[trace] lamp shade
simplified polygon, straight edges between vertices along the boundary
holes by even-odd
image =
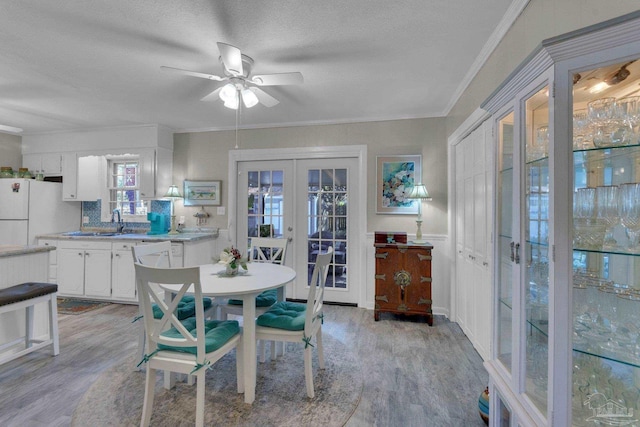
[[[231,83],[228,83],[224,86],[223,86],[219,93],[219,95],[220,99],[226,103],[237,97],[237,90],[235,86]]]
[[[254,92],[247,88],[244,88],[241,92],[243,102],[246,108],[250,108],[254,106],[259,102],[257,97]]]
[[[171,198],[173,199],[178,198],[182,198],[182,196],[179,191],[177,186],[175,185],[171,185],[168,190],[166,194],[163,196],[166,198]]]
[[[414,185],[409,194],[407,197],[411,199],[431,200],[431,198],[424,184],[419,183],[419,184]]]

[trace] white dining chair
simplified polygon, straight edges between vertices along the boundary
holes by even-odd
[[[132,245],[132,254],[134,263],[150,266],[168,268],[173,268],[174,264],[170,241],[161,241],[161,242],[138,245]],[[186,295],[181,300],[177,307],[177,317],[181,320],[195,316],[195,303],[196,299],[190,295]],[[145,340],[144,321],[141,325],[138,342],[138,353],[140,358],[144,355],[145,345]],[[210,311],[213,307],[212,299],[204,297],[203,304],[205,311],[205,316],[208,317],[211,313]],[[158,307],[154,305],[153,313],[157,320],[161,317],[161,312]],[[144,315],[141,310],[140,315]]]
[[[323,315],[322,311],[325,286],[328,270],[333,257],[333,248],[329,247],[325,253],[318,254],[312,275],[306,304],[284,301],[276,303],[264,314],[258,317],[256,323],[256,339],[261,340],[304,343],[304,360],[305,380],[308,398],[313,398],[315,394],[313,382],[312,355],[312,346],[311,341],[315,336],[316,346],[318,354],[319,368],[324,370],[324,362],[322,342],[322,329]]]
[[[244,392],[241,330],[237,321],[205,320],[204,309],[200,303],[195,305],[195,318],[180,321],[174,313],[181,299],[187,291],[193,294],[197,302],[202,299],[202,291],[200,279],[200,267],[174,268],[157,268],[135,263],[136,283],[141,309],[143,314],[147,352],[142,361],[146,363],[146,375],[144,401],[140,426],[148,426],[150,422],[154,398],[157,370],[194,375],[197,383],[195,426],[203,426],[204,420],[205,376],[208,369],[222,357],[236,348],[237,393]],[[163,284],[181,285],[172,302],[166,302],[159,285]],[[154,304],[163,312],[160,320],[156,321],[153,316]]]
[[[253,237],[251,240],[251,246],[249,250],[249,263],[271,263],[284,265],[287,251],[288,241],[284,238],[269,238]],[[256,317],[266,312],[271,306],[277,302],[277,290],[273,289],[262,292],[256,299]],[[226,303],[222,303],[218,306],[220,311],[220,318],[226,320],[229,314],[240,316],[243,314],[243,301],[238,299],[229,299]],[[259,344],[258,352],[261,356],[261,361],[264,362],[265,356],[264,342],[262,340]],[[277,351],[275,343],[271,343],[271,351],[272,357],[276,356]],[[280,351],[284,352],[284,346],[282,346]]]

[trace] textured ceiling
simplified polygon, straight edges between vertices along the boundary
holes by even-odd
[[[241,111],[241,127],[259,127],[319,123],[338,123],[446,115],[469,71],[510,6],[512,0],[347,0],[236,1],[78,0],[3,0],[0,15],[0,124],[22,128],[27,133],[159,123],[177,131],[233,128],[236,116],[218,100],[207,102],[199,101],[220,83],[160,70],[162,65],[212,74],[222,74],[216,41],[235,45],[255,60],[253,71],[260,74],[299,71],[304,75],[304,85],[262,88],[281,102],[270,109],[261,105]]]

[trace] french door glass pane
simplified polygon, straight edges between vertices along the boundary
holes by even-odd
[[[247,200],[248,204],[247,227],[248,237],[283,237],[283,231],[284,205],[283,188],[284,172],[281,170],[264,170],[260,171],[248,171],[248,187]]]
[[[545,86],[526,100],[525,107],[524,133],[525,141],[525,167],[524,171],[525,189],[525,240],[520,252],[522,256],[520,261],[524,268],[525,327],[526,337],[525,346],[526,368],[526,392],[542,413],[546,413],[548,380],[548,359],[549,273],[548,244],[547,226],[548,222],[549,178],[548,148],[549,142],[549,108],[548,87]]]
[[[498,222],[499,238],[498,242],[500,266],[498,270],[498,307],[496,319],[497,323],[497,357],[510,372],[512,365],[512,355],[513,303],[512,299],[513,291],[513,265],[510,257],[513,238],[512,222],[513,218],[513,151],[514,137],[513,133],[514,119],[514,113],[512,112],[499,121],[499,134],[500,154],[498,170]]]
[[[325,251],[330,245],[334,250],[334,258],[331,264],[327,278],[326,287],[341,289],[347,288],[347,204],[347,169],[308,169],[307,213],[308,259],[308,275],[310,280],[317,255],[321,251]]]

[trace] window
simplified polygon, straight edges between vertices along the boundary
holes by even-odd
[[[127,221],[138,222],[146,221],[146,215],[148,210],[147,205],[141,198],[140,193],[140,164],[138,156],[128,156],[124,157],[113,157],[107,159],[107,180],[108,196],[103,199],[102,207],[103,215],[103,220],[111,219],[111,214],[116,208],[120,211],[122,219]],[[108,202],[104,204],[104,200],[108,198]]]

